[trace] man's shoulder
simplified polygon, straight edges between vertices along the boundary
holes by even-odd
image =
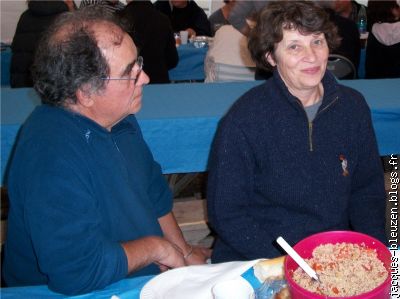
[[[72,131],[77,127],[73,125],[73,121],[70,114],[61,108],[45,105],[41,105],[35,108],[35,109],[23,125],[23,130],[31,136],[35,135],[40,136],[44,139],[56,137],[64,138],[68,136],[72,136]]]

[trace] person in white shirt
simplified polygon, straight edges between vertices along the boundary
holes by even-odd
[[[248,41],[247,37],[237,30],[231,25],[225,25],[218,29],[207,53],[205,61],[205,71],[206,77],[205,82],[242,81],[249,81],[254,80],[255,72],[255,64],[250,55],[247,45]]]

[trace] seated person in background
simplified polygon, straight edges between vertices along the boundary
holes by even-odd
[[[362,5],[353,0],[334,0],[334,4],[333,8],[336,12],[338,14],[343,17],[351,20],[357,24],[358,20],[358,13]]]
[[[341,39],[340,45],[332,51],[332,54],[338,54],[343,56],[349,59],[353,64],[357,71],[359,65],[361,48],[359,31],[356,23],[350,19],[344,17],[335,12],[333,8],[336,4],[335,1],[330,1],[324,0],[318,2],[326,11],[329,15],[331,23],[332,22],[336,25],[338,29],[338,33]]]
[[[372,27],[371,31],[368,36],[366,52],[366,78],[391,78],[400,77],[400,8],[398,3],[394,0],[390,1],[368,1],[368,9],[369,15],[368,19]]]
[[[154,4],[157,9],[161,12],[165,14],[170,19],[174,32],[184,31],[188,31],[189,38],[193,36],[211,36],[211,31],[210,24],[205,13],[202,8],[197,5],[195,1],[191,0],[169,0],[171,1],[158,0]]]
[[[28,4],[28,9],[22,13],[17,25],[15,34],[11,45],[12,53],[10,69],[10,85],[15,88],[22,87],[32,87],[33,85],[30,67],[31,68],[36,47],[38,41],[46,29],[49,28],[55,17],[60,14],[69,10],[74,10],[75,6],[73,0],[45,1],[30,0],[26,3]]]
[[[212,14],[210,16],[208,19],[210,23],[212,34],[215,35],[215,32],[223,25],[229,25],[228,16],[235,3],[235,0],[224,0],[225,5],[219,9],[217,10]]]
[[[254,27],[254,20],[257,14],[268,4],[268,0],[261,1],[243,0],[237,0],[228,17],[230,24],[244,35],[248,36],[252,27]],[[255,80],[264,80],[269,78],[272,76],[272,72],[256,67],[255,76]],[[249,20],[253,20],[250,23]]]
[[[10,206],[3,264],[3,277],[8,286],[15,286],[47,284],[51,290],[70,295],[83,293],[103,288],[130,275],[138,276],[158,273],[162,270],[188,265],[205,263],[209,252],[201,248],[193,248],[185,241],[172,212],[172,202],[171,193],[161,172],[142,136],[140,128],[134,115],[141,109],[142,87],[150,80],[141,69],[143,63],[131,38],[118,24],[112,14],[99,7],[88,7],[72,13],[61,14],[39,45],[34,66],[34,87],[41,97],[43,104],[35,109],[23,126],[11,163],[7,183],[10,201]]]
[[[247,92],[234,104],[220,123],[210,155],[207,200],[209,222],[217,234],[211,261],[216,262],[270,258],[283,254],[274,244],[277,237],[283,235],[291,245],[312,234],[332,230],[354,230],[369,234],[386,243],[385,228],[385,195],[382,164],[379,156],[369,108],[362,95],[357,91],[339,84],[331,73],[326,70],[329,51],[339,43],[336,29],[323,9],[310,1],[284,1],[269,3],[259,16],[249,38],[249,50],[258,65],[275,69],[272,78]]]
[[[93,5],[100,5],[104,7],[106,9],[113,13],[121,11],[125,6],[123,3],[117,0],[82,0],[80,4],[80,8]]]
[[[250,19],[254,19],[254,16],[260,11],[267,5],[269,1],[267,0],[260,1],[256,0],[255,1],[251,0],[236,0],[235,5],[232,9],[228,17],[229,23],[236,29],[240,31],[244,35],[248,36],[251,29],[248,20]]]
[[[170,83],[168,70],[175,67],[178,63],[179,58],[175,44],[175,40],[169,19],[163,14],[154,8],[150,0],[141,1],[131,0],[125,8],[119,15],[125,20],[129,27],[129,33],[135,44],[140,50],[140,54],[146,62],[143,67],[143,69],[150,79],[150,84],[155,83]]]
[[[247,46],[248,42],[247,37],[242,34],[230,25],[223,25],[216,33],[212,43],[210,44],[205,61],[205,82],[248,81],[254,80],[255,72],[255,65]]]

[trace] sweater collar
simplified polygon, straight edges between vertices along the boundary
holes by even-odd
[[[330,105],[337,98],[338,94],[338,84],[336,79],[330,71],[326,70],[326,71],[321,81],[324,89],[324,93],[322,103],[320,109]],[[293,104],[297,107],[300,101],[299,99],[290,93],[287,87],[281,77],[276,67],[273,72],[273,78],[271,79],[289,102]]]
[[[43,105],[46,109],[55,109],[59,111],[58,113],[60,113],[71,119],[83,134],[87,136],[88,132],[90,134],[94,133],[99,136],[108,137],[117,135],[129,130],[133,132],[135,131],[131,118],[135,118],[135,115],[130,115],[123,119],[112,128],[111,132],[106,129],[91,119],[87,117],[73,111],[60,107],[54,107],[44,104]]]

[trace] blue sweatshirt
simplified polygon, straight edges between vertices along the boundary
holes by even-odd
[[[208,214],[211,225],[218,235],[212,258],[213,262],[274,257],[283,254],[273,242],[279,235],[283,236],[289,243],[294,244],[307,236],[322,231],[352,229],[369,234],[386,243],[384,227],[385,219],[385,196],[382,165],[380,161],[368,106],[360,93],[350,88],[338,84],[328,71],[323,79],[324,97],[313,122],[309,122],[302,104],[290,93],[276,71],[273,78],[245,93],[233,106],[220,123],[214,142],[209,163],[208,202]]]
[[[153,159],[152,155],[142,137],[140,129],[134,116],[129,116],[116,125],[110,132],[89,119],[63,109],[43,105],[36,108],[23,126],[12,161],[8,181],[10,205],[3,274],[8,286],[47,284],[51,290],[67,294],[78,294],[102,288],[128,276],[127,258],[120,243],[151,235],[161,236],[162,232],[157,219],[172,210],[172,198],[159,166]],[[151,265],[133,274],[142,275],[159,273],[157,265]]]

